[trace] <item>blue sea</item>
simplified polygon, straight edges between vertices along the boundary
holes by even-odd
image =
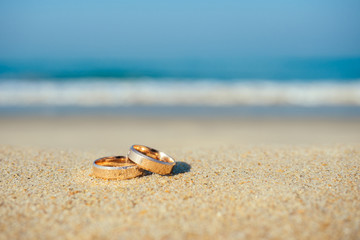
[[[262,113],[289,114],[353,115],[360,116],[360,58],[330,58],[288,59],[250,59],[202,60],[196,59],[176,60],[170,59],[152,60],[44,60],[0,61],[0,114],[42,112],[59,113],[74,112],[113,112],[122,113],[143,112],[150,108],[159,114],[167,112],[184,112],[188,114],[208,114],[215,110],[219,114],[257,114]]]

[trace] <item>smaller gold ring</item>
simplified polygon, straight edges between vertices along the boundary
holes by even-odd
[[[168,155],[155,149],[141,145],[133,145],[130,149],[128,154],[128,158],[135,163],[141,168],[149,171],[163,175],[170,174],[172,170],[176,163],[174,159]]]
[[[112,156],[110,157],[106,157],[100,158],[94,161],[93,166],[93,172],[95,176],[100,178],[107,179],[119,179],[121,180],[128,179],[143,175],[145,171],[132,162],[126,157],[122,156]]]

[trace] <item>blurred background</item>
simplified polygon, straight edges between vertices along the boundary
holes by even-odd
[[[139,124],[143,127],[132,140],[146,140],[161,144],[197,143],[211,140],[215,143],[240,142],[248,143],[285,142],[358,142],[359,138],[355,133],[359,128],[360,108],[360,2],[356,0],[306,1],[265,0],[245,1],[226,0],[222,1],[116,1],[14,1],[2,0],[0,4],[0,119],[2,134],[1,143],[51,143],[57,145],[73,146],[92,137],[101,135],[115,139],[115,135]],[[158,136],[161,131],[170,135],[173,140],[163,140]],[[83,134],[94,131],[92,135]],[[108,146],[110,139],[103,146]]]

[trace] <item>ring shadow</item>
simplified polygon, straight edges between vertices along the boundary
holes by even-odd
[[[174,167],[172,171],[172,175],[176,175],[181,174],[187,172],[189,172],[191,168],[191,165],[187,164],[189,163],[183,162],[176,162],[176,165]]]

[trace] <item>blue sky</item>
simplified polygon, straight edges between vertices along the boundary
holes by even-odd
[[[162,1],[158,0],[146,1],[90,1],[69,1],[1,0],[0,5],[0,59],[122,59],[195,58],[288,57],[360,57],[360,0],[310,0],[296,1],[284,0],[262,1],[258,0],[248,1],[223,0],[219,1],[187,1]]]

